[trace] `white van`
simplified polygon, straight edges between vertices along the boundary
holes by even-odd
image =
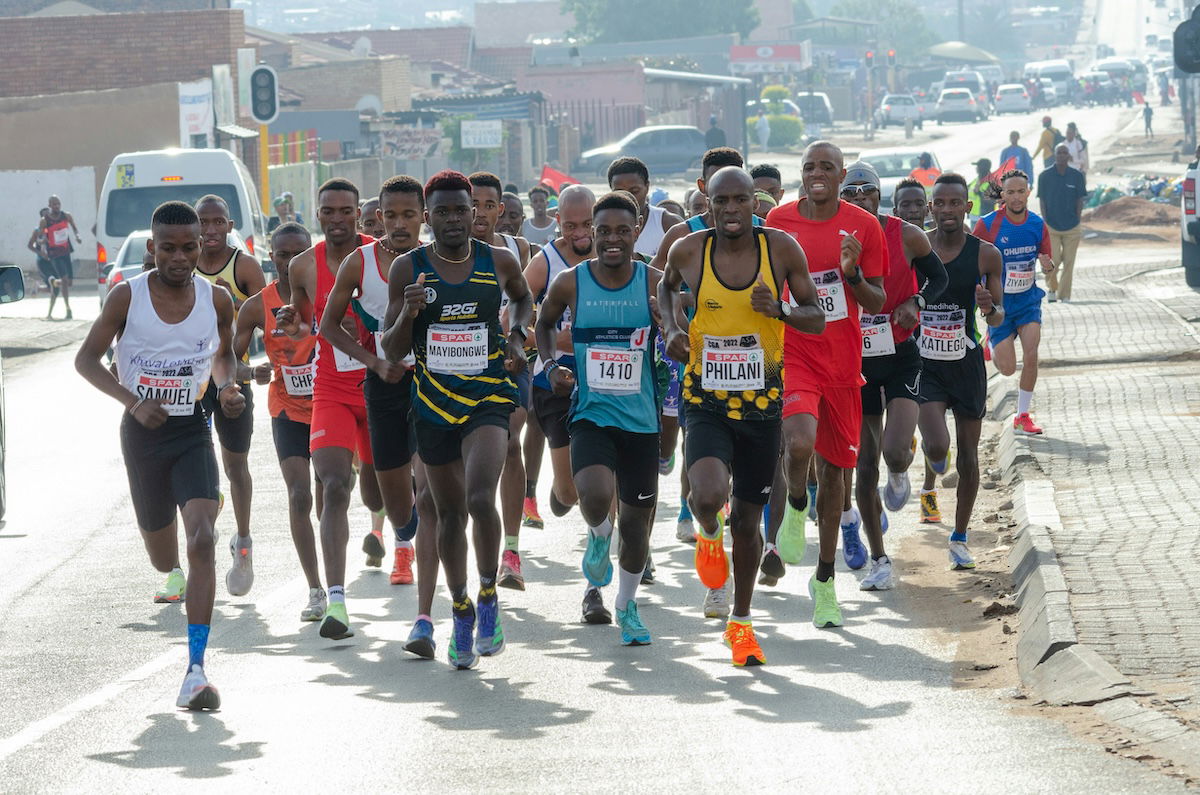
[[[1069,61],[1062,59],[1032,62],[1026,64],[1023,72],[1025,79],[1034,79],[1047,78],[1053,81],[1060,102],[1065,102],[1070,94],[1070,87],[1074,79],[1073,69]]]
[[[106,272],[110,257],[114,257],[130,232],[147,228],[154,209],[163,202],[177,200],[193,204],[206,193],[220,196],[227,202],[235,227],[252,255],[259,259],[267,257],[266,221],[261,209],[255,183],[245,165],[228,150],[219,149],[172,149],[119,154],[111,163],[100,194],[96,226],[98,267],[102,275]]]

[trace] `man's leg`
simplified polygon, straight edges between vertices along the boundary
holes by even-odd
[[[435,595],[439,569],[438,538],[438,521],[437,508],[430,487],[426,468],[419,458],[414,458],[414,474],[416,482],[416,496],[418,519],[416,542],[416,550],[418,597],[418,618],[424,617],[431,620],[432,604]]]
[[[215,533],[214,528],[217,512],[217,501],[209,499],[191,499],[186,502],[181,511],[189,565],[187,583],[186,615],[189,625],[210,625],[215,595]]]
[[[524,437],[522,443],[523,457],[526,475],[525,499],[523,503],[524,523],[531,527],[540,527],[544,525],[538,509],[536,491],[546,445],[546,440],[535,411],[527,411],[527,419]]]
[[[60,281],[63,303],[66,310],[66,317],[70,320],[72,313],[69,301],[70,289],[73,285],[73,264],[69,256],[62,259]]]
[[[810,464],[812,460],[817,428],[815,398],[810,412],[793,414],[784,418],[783,423],[785,480],[787,484],[787,498],[783,521],[777,533],[779,552],[784,563],[796,565],[801,562],[805,553],[805,523],[807,519],[809,487],[808,482]],[[840,485],[837,495],[839,517],[842,494]]]
[[[328,588],[329,608],[321,627],[321,635],[335,640],[351,636],[345,606],[345,577],[346,551],[349,535],[348,511],[351,487],[353,451],[344,447],[322,447],[312,451],[312,462],[323,491],[323,510],[319,521],[322,555]]]
[[[475,651],[484,656],[497,654],[503,650],[505,642],[500,619],[496,584],[501,545],[502,527],[501,517],[496,508],[496,493],[506,461],[508,426],[504,426],[485,424],[470,430],[463,439],[462,449],[464,464],[467,509],[472,521],[476,565],[480,581],[477,606],[478,616]],[[520,462],[520,447],[516,444],[516,460],[522,469],[515,493],[519,498],[524,486],[523,466]]]
[[[980,479],[978,453],[978,446],[981,434],[982,421],[955,411],[957,467],[959,478],[955,522],[955,533],[961,532],[965,540],[978,491]]]
[[[1001,375],[1012,376],[1016,371],[1015,335],[1009,335],[1003,340],[993,343],[991,351],[992,361]]]
[[[504,564],[501,580],[504,586],[524,591],[524,579],[521,573],[519,551],[519,537],[527,482],[521,439],[521,433],[528,412],[522,407],[518,407],[509,415],[508,440],[499,485],[503,534]]]
[[[863,417],[860,438],[860,448],[857,466],[857,483],[855,494],[863,526],[872,558],[879,558],[885,555],[881,521],[882,507],[878,498],[880,448],[883,431],[883,420],[881,416],[868,414]]]
[[[250,521],[253,491],[253,484],[248,465],[249,452],[234,452],[221,445],[221,453],[223,468],[230,485],[230,493],[239,539],[250,538]]]
[[[1061,260],[1055,257],[1055,263],[1059,265],[1058,271],[1061,273],[1058,296],[1059,300],[1069,300],[1071,295],[1075,262],[1078,249],[1082,236],[1082,229],[1078,225],[1074,229],[1061,233],[1063,239],[1062,243]]]
[[[297,456],[290,456],[279,463],[288,497],[289,524],[291,535],[309,589],[320,589],[320,580],[314,532],[311,520],[313,497],[309,482],[310,470],[309,459]]]
[[[243,413],[234,419],[227,417],[219,405],[215,385],[210,382],[209,388],[212,392],[211,412],[219,443],[223,468],[229,483],[231,500],[233,504],[237,533],[231,540],[232,565],[226,576],[226,588],[232,596],[245,595],[251,590],[254,578],[252,562],[252,543],[250,527],[253,485],[248,463],[249,452],[253,430],[253,395],[251,386],[246,382],[240,385],[247,402]]]
[[[1041,322],[1029,322],[1018,327],[1017,332],[1022,350],[1022,364],[1019,382],[1017,414],[1019,418],[1030,413],[1034,390],[1038,376],[1039,353]],[[1026,433],[1041,433],[1041,429],[1036,427],[1030,420],[1021,426]]]

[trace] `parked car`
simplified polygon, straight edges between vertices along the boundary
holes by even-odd
[[[143,270],[144,255],[147,249],[146,243],[151,237],[151,231],[146,229],[132,231],[127,237],[104,275],[104,287],[100,291],[100,303],[102,308],[107,296],[116,285],[135,276]],[[248,253],[248,248],[237,231],[228,234],[228,244]]]
[[[582,152],[576,166],[580,172],[604,177],[612,160],[623,155],[639,157],[653,174],[679,173],[698,167],[706,149],[704,134],[694,126],[674,125],[638,127],[615,143]]]
[[[1005,84],[998,87],[993,100],[994,110],[997,115],[1007,112],[1020,113],[1029,112],[1032,108],[1031,100],[1028,92],[1025,87],[1019,84]]]
[[[13,265],[2,265],[0,269],[0,304],[15,302],[23,299],[25,295],[24,275],[20,267]],[[3,365],[2,357],[0,357],[0,519],[6,513],[6,478],[5,474],[6,440]]]
[[[941,93],[936,104],[935,113],[938,125],[955,119],[969,121],[980,121],[986,119],[986,114],[968,88],[945,88]]]
[[[982,118],[987,118],[990,99],[987,81],[978,71],[970,70],[963,70],[954,72],[947,72],[943,81],[943,90],[951,88],[965,88],[969,90],[977,105],[981,109],[983,114]]]
[[[869,163],[875,168],[880,178],[880,214],[887,214],[891,212],[895,187],[900,180],[910,175],[914,169],[918,167],[920,156],[927,153],[932,157],[934,167],[941,171],[942,168],[936,154],[927,149],[913,148],[866,150],[859,154],[859,159]]]
[[[797,117],[802,117],[802,109],[798,104],[790,99],[776,100],[784,108],[784,114]],[[763,100],[751,100],[746,103],[748,115],[757,115],[760,106],[769,113],[771,112],[769,105],[773,103]]]
[[[832,104],[827,94],[823,92],[799,92],[796,96],[795,102],[799,107],[801,117],[808,124],[814,124],[826,126],[833,126],[833,111]]]
[[[923,108],[913,96],[906,94],[887,94],[883,98],[875,112],[875,122],[878,127],[885,128],[890,124],[903,124],[907,121],[911,121],[918,128],[922,127],[923,119]]]

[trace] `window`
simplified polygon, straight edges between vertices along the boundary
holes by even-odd
[[[175,200],[193,204],[204,195],[216,194],[226,201],[235,227],[242,228],[242,210],[235,187],[230,184],[174,184],[150,187],[119,189],[110,192],[106,212],[105,234],[114,237],[122,237],[133,231],[149,227],[152,213],[162,203]]]

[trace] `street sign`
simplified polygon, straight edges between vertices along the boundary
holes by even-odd
[[[461,122],[461,147],[465,149],[495,149],[502,147],[503,137],[502,122],[498,120],[483,121],[465,120]]]
[[[757,45],[735,45],[730,48],[730,71],[734,74],[760,74],[800,72],[812,67],[812,50],[810,41],[806,40],[793,44]]]

